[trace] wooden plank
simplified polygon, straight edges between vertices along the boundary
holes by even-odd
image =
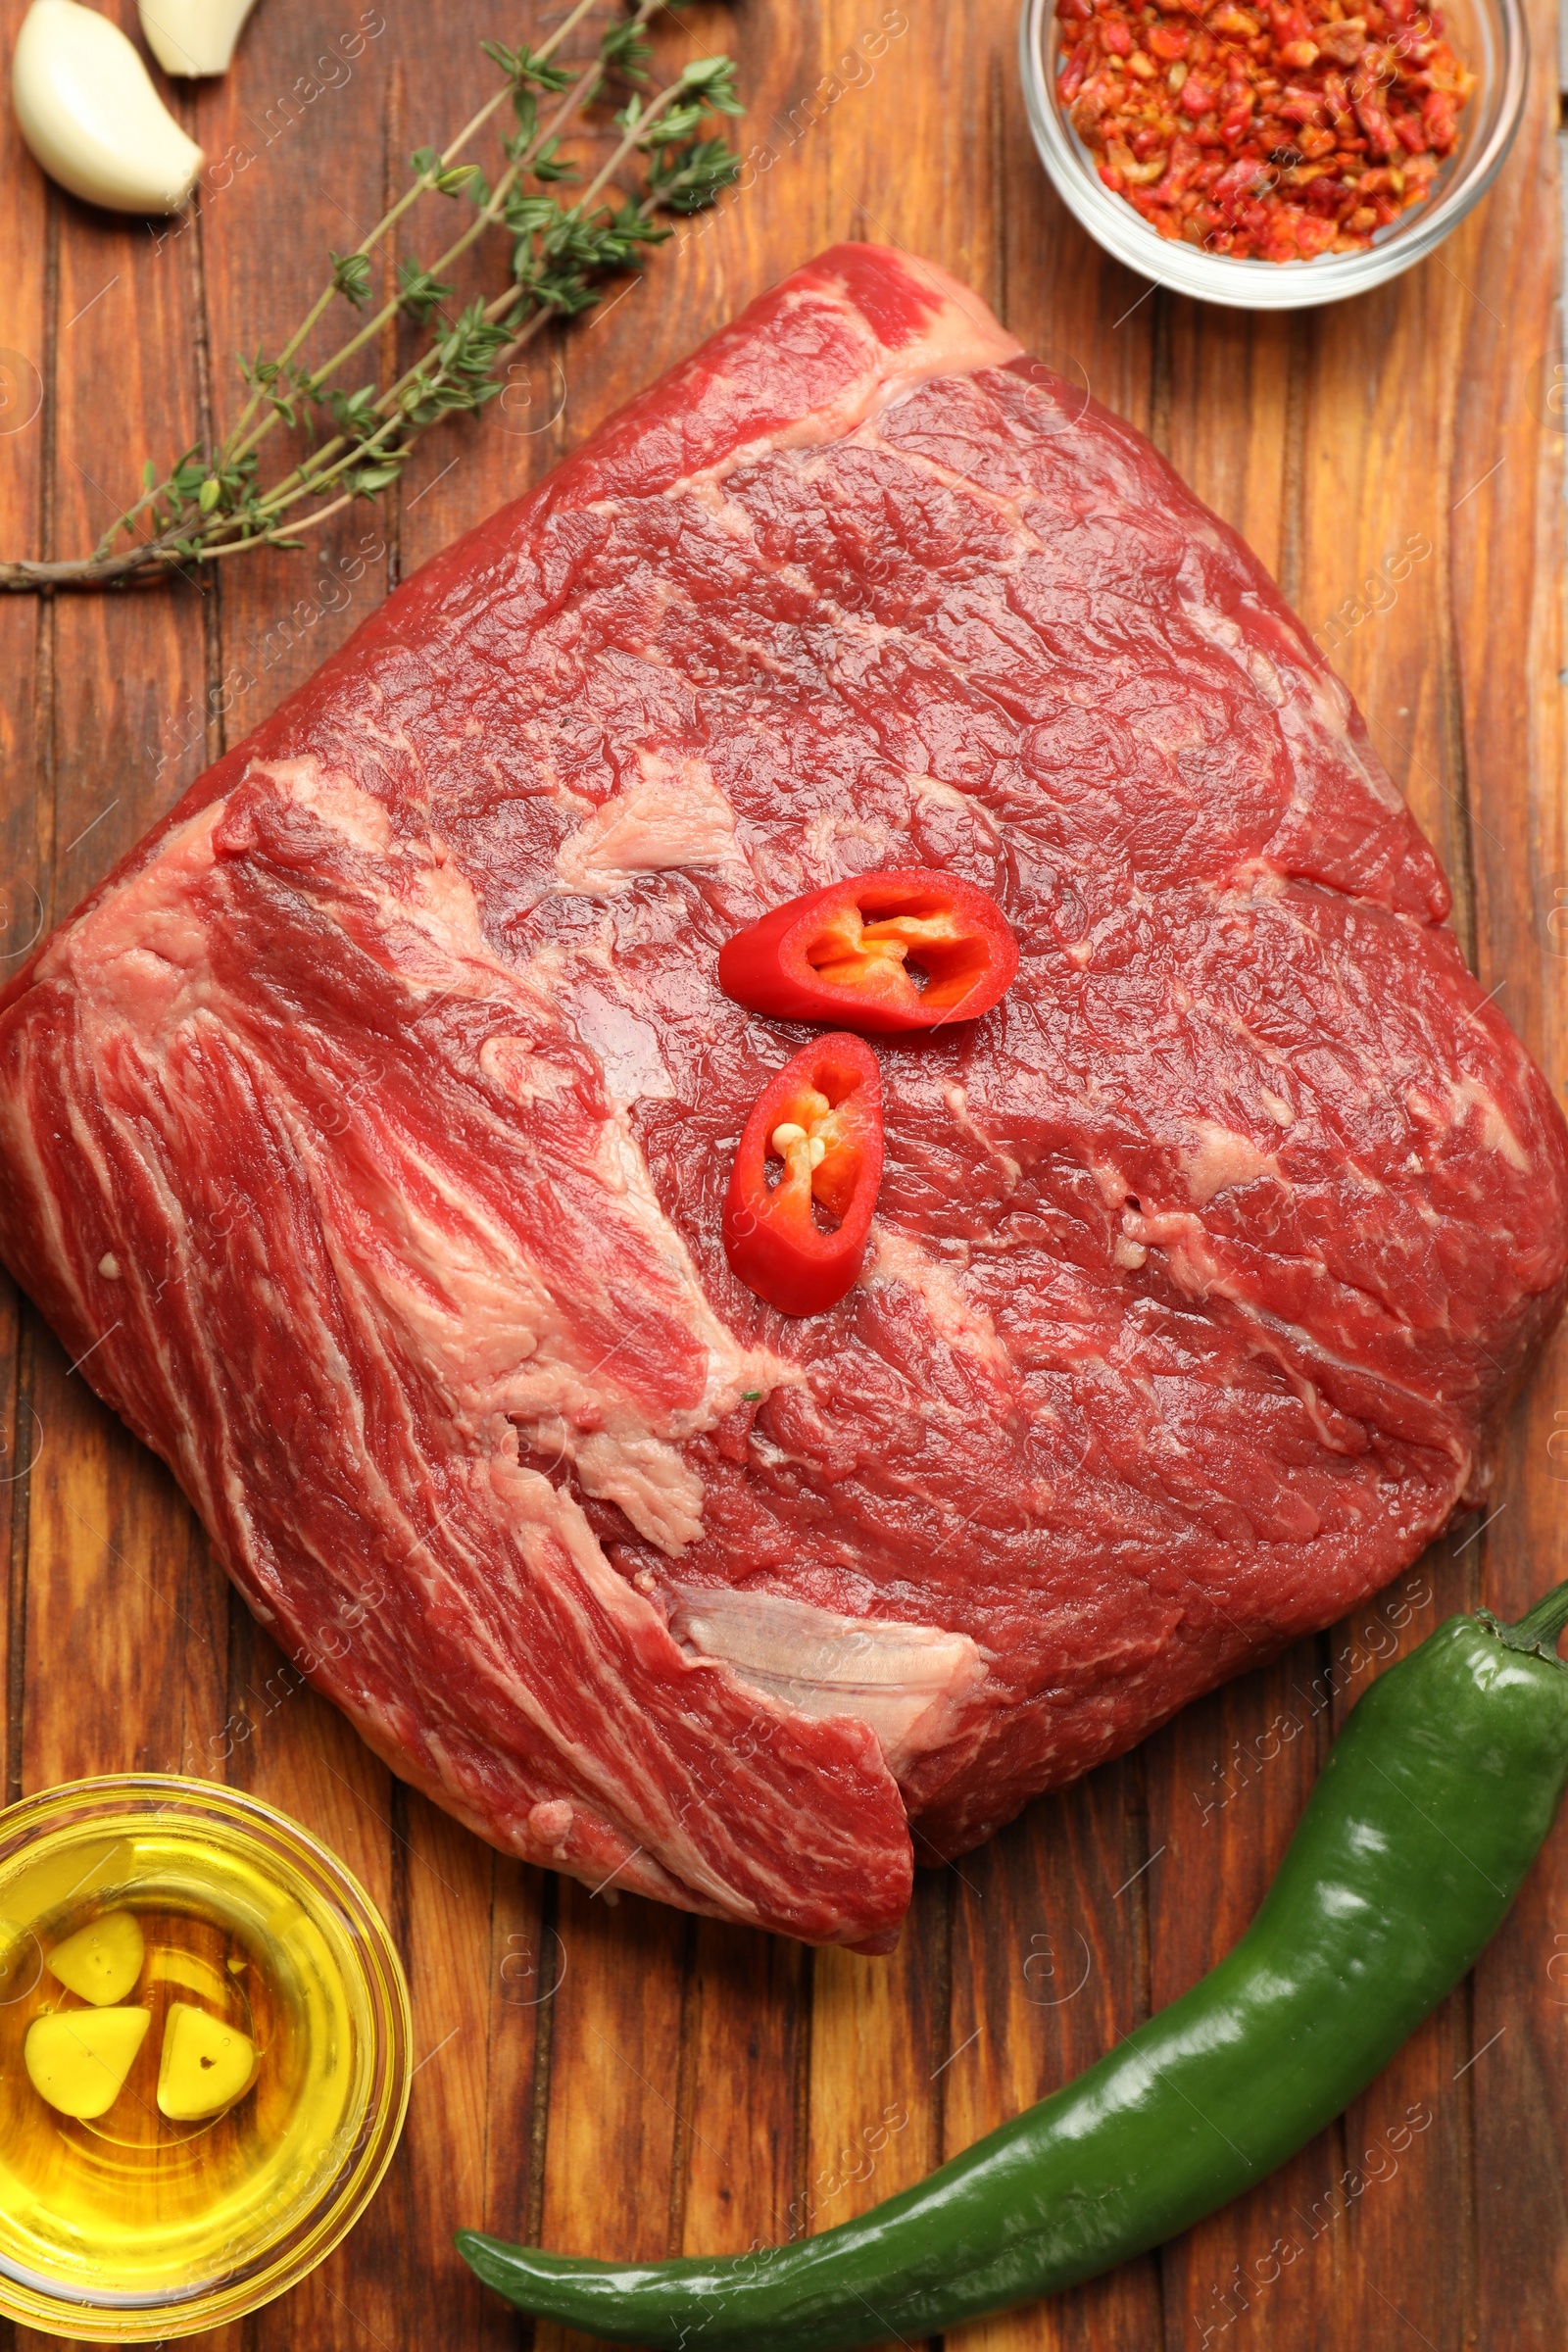
[[[408,2247],[393,2325],[414,2339],[426,2313],[447,2339],[478,2352],[514,2342],[514,2318],[477,2281],[451,2242],[458,2227],[482,2227],[514,2234],[525,2225],[528,2153],[540,2002],[549,1999],[562,1955],[559,1942],[544,1943],[539,1916],[542,1876],[495,1855],[416,1793],[407,1798],[409,1864],[405,1901],[411,1989],[418,2031],[410,2124],[404,2145]],[[501,2140],[502,2178],[492,2175],[491,2118]]]
[[[1297,433],[1302,334],[1291,318],[1223,311],[1178,300],[1169,305],[1159,387],[1150,429],[1166,456],[1199,495],[1238,531],[1290,596],[1296,592],[1285,580],[1295,561],[1292,464]]]
[[[941,2161],[943,2100],[953,2053],[949,2018],[953,1872],[921,1870],[899,1949],[892,1956],[870,1960],[842,1950],[818,1950],[813,1965],[806,2173],[794,2213],[794,2234],[811,2234],[848,2220],[920,2179]]]
[[[1346,316],[1311,338],[1305,391],[1301,575],[1297,594],[1302,615],[1362,706],[1375,746],[1438,851],[1454,888],[1456,928],[1468,950],[1472,938],[1469,903],[1470,815],[1450,647],[1456,560],[1450,480],[1456,389],[1472,362],[1473,340],[1465,296],[1446,260],[1435,258],[1368,298],[1343,307]],[[1515,158],[1494,202],[1506,208],[1522,157]],[[1418,404],[1408,394],[1417,375],[1427,389]],[[1343,429],[1348,416],[1358,420],[1354,434]]]
[[[59,254],[53,509],[55,545],[61,553],[83,552],[139,494],[143,458],[164,463],[197,438],[196,369],[192,340],[194,281],[181,253],[159,250],[143,224],[117,219],[56,195]],[[178,582],[152,597],[93,595],[58,598],[52,611],[56,668],[71,687],[58,701],[54,748],[56,840],[50,919],[66,914],[134,842],[203,763],[200,743],[185,748],[159,778],[155,769],[166,710],[200,691],[206,661],[201,586]],[[135,24],[129,1],[118,13]]]
[[[952,2155],[1089,2066],[1148,2014],[1147,1848],[1142,1760],[1131,1757],[1106,1766],[1073,1788],[1038,1802],[996,1839],[956,1864],[950,2068],[945,2080],[943,2154]],[[1037,2307],[975,2324],[953,2339],[967,2352],[1110,2352],[1162,2341],[1159,2268],[1152,2257]]]
[[[54,1336],[40,1330],[33,1350],[34,1399],[48,1441],[31,1477],[24,1781],[29,1790],[107,1771],[192,1771],[204,1777],[222,1778],[220,1750],[213,1741],[226,1714],[227,1620],[226,1592],[208,1555],[205,1539],[170,1476],[73,1375]]]
[[[607,1886],[600,1892],[563,1881],[557,1922],[566,1970],[553,2002],[542,2233],[546,2245],[610,2259],[661,2257],[668,2253],[678,2221],[677,2146],[690,2127],[680,2105],[683,1981],[692,1954],[693,1923],[668,1909]],[[587,2338],[543,2322],[535,2329],[535,2352],[586,2352]]]
[[[683,2139],[679,2224],[674,2250],[693,2254],[747,2252],[803,2234],[802,2187],[808,2160],[798,2132],[802,2065],[808,2049],[812,1954],[781,1937],[762,1937],[727,1922],[698,1922],[683,2031],[681,2107],[690,2120]]]

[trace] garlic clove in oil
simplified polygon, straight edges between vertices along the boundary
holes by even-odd
[[[13,65],[13,97],[23,137],[42,168],[71,192],[113,211],[173,213],[186,201],[205,158],[164,106],[134,46],[111,20],[74,0],[34,0],[18,36]]]
[[[172,2121],[192,2121],[214,2114],[230,2105],[249,2088],[257,2073],[257,2054],[254,2043],[235,2028],[193,2004],[174,2002],[168,2011],[157,2090],[158,2108]]]
[[[93,2120],[107,2112],[122,2088],[151,2024],[151,2013],[143,2007],[109,2007],[42,2014],[29,2026],[24,2045],[24,2066],[36,2091],[60,2113],[81,2120]]]
[[[131,1912],[122,1910],[102,1915],[52,1948],[46,1956],[46,1967],[61,1984],[94,2006],[118,2004],[134,1988],[144,1961],[144,1940],[139,1923]]]
[[[138,0],[142,32],[163,70],[172,75],[191,77],[224,74],[229,68],[238,37],[256,0]]]

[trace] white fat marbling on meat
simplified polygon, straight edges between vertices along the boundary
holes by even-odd
[[[911,858],[906,838],[880,819],[827,809],[812,816],[802,829],[796,853],[811,887],[820,887],[854,873],[873,870]]]
[[[1195,1148],[1182,1155],[1182,1169],[1191,1198],[1201,1206],[1225,1190],[1244,1186],[1266,1176],[1281,1180],[1280,1166],[1274,1155],[1259,1151],[1247,1136],[1216,1122],[1201,1119],[1184,1122],[1196,1140]]]
[[[1200,1217],[1188,1209],[1153,1211],[1123,1207],[1119,1215],[1123,1239],[1144,1250],[1157,1249],[1161,1253],[1171,1280],[1190,1297],[1202,1300],[1212,1294],[1230,1296],[1230,1284]]]
[[[1472,1115],[1479,1116],[1483,1148],[1500,1154],[1513,1169],[1527,1173],[1532,1163],[1501,1112],[1493,1095],[1474,1078],[1465,1076],[1449,1081],[1447,1089],[1454,1126],[1463,1126]]]
[[[1285,689],[1275,665],[1261,648],[1254,646],[1249,649],[1247,657],[1248,671],[1254,685],[1271,708],[1278,710],[1285,700]]]
[[[89,908],[84,916],[57,932],[44,948],[35,970],[39,979],[71,982],[90,968],[90,1012],[134,1034],[156,1038],[170,1017],[187,1016],[197,1008],[186,993],[192,977],[205,969],[207,952],[205,928],[188,904],[187,892],[214,864],[212,837],[224,806],[219,803],[172,830],[153,862]]]
[[[557,1102],[571,1091],[568,1074],[534,1049],[529,1040],[495,1034],[483,1043],[478,1055],[480,1070],[489,1082],[521,1104]]]
[[[896,1779],[918,1754],[939,1745],[950,1736],[959,1710],[988,1670],[971,1638],[928,1626],[848,1617],[773,1592],[678,1588],[669,1629],[691,1651],[721,1663],[746,1685],[789,1707],[812,1717],[854,1716],[873,1730]]]
[[[1021,1181],[1022,1169],[1018,1160],[1001,1149],[977,1122],[969,1109],[967,1090],[961,1083],[954,1082],[943,1087],[944,1099],[955,1123],[984,1154],[1001,1179],[1004,1197],[1010,1197]]]
[[[925,772],[906,771],[905,779],[915,801],[945,808],[959,816],[986,843],[1000,852],[1004,847],[1002,836],[993,817],[976,796]]]
[[[1124,1209],[1121,1220],[1125,1234],[1149,1249],[1157,1249],[1175,1286],[1194,1298],[1223,1298],[1254,1326],[1269,1352],[1304,1398],[1303,1377],[1293,1365],[1300,1357],[1315,1358],[1341,1374],[1364,1377],[1364,1367],[1326,1346],[1305,1327],[1261,1310],[1241,1280],[1229,1272],[1216,1254],[1200,1217],[1189,1210],[1140,1213]],[[1430,1400],[1418,1386],[1396,1380],[1385,1372],[1377,1376],[1390,1393],[1425,1404]],[[1454,1438],[1446,1442],[1451,1458],[1459,1467],[1460,1489],[1469,1475],[1473,1454]],[[1436,1316],[1439,1329],[1446,1329],[1446,1318]],[[1384,1312],[1397,1314],[1397,1308],[1384,1304]],[[1323,1443],[1338,1446],[1326,1434]],[[1316,1270],[1327,1273],[1320,1260]]]
[[[569,994],[570,1018],[579,1037],[600,1061],[607,1095],[622,1107],[644,1099],[673,1099],[676,1092],[658,1026],[632,1009],[613,978],[606,987],[575,976]]]
[[[933,1254],[923,1243],[874,1220],[866,1259],[858,1282],[870,1290],[887,1283],[899,1283],[918,1296],[935,1332],[951,1346],[961,1348],[1000,1375],[1009,1370],[1009,1359],[989,1311],[967,1297],[955,1269]]]
[[[645,875],[683,867],[703,868],[723,865],[737,858],[734,808],[713,779],[706,760],[688,757],[675,763],[643,756],[643,780],[614,795],[562,844],[556,858],[558,886],[564,893],[602,898],[625,889]]]
[[[344,772],[326,769],[318,759],[307,755],[290,760],[250,762],[245,776],[265,776],[298,805],[314,808],[341,835],[371,855],[386,856],[392,847],[391,819],[387,808]]]

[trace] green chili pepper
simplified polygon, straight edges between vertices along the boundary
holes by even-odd
[[[457,2244],[480,2277],[522,2309],[607,2339],[710,2352],[831,2352],[899,2335],[911,2342],[988,2311],[1051,2293],[1162,2243],[1268,2175],[1343,2111],[1472,1965],[1506,1914],[1553,1820],[1568,1775],[1568,1672],[1555,1653],[1568,1609],[1566,1583],[1511,1628],[1486,1615],[1451,1619],[1367,1690],[1335,1744],[1273,1885],[1248,1933],[1210,1974],[1066,2087],[993,2132],[913,2188],[824,2233],[744,2257],[599,2264],[459,2232]]]

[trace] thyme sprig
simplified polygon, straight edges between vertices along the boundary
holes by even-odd
[[[139,499],[114,520],[90,555],[69,561],[0,563],[0,587],[99,586],[143,581],[263,545],[287,547],[358,498],[374,498],[397,480],[422,434],[448,415],[477,412],[506,388],[500,370],[553,319],[576,318],[599,302],[605,280],[673,234],[666,218],[701,211],[734,181],[739,162],[724,138],[701,134],[710,117],[739,115],[732,63],[721,55],[690,61],[663,88],[649,90],[648,20],[666,0],[639,0],[603,29],[594,56],[578,65],[556,63],[558,53],[601,0],[581,0],[538,49],[483,42],[503,84],[443,151],[421,146],[409,158],[414,179],[356,248],[328,254],[328,279],[300,324],[277,351],[235,360],[246,393],[232,428],[213,446],[194,445],[162,476],[149,459]],[[374,257],[414,206],[432,196],[469,205],[472,215],[444,250],[425,261],[400,260],[392,295],[376,306]],[[391,385],[364,382],[350,392],[334,379],[400,316],[430,334],[426,345]],[[604,100],[617,81],[627,93],[612,120],[618,137],[608,159],[572,199],[564,193],[580,172],[561,143],[588,108]],[[492,229],[511,241],[507,284],[449,316],[453,265]],[[458,160],[480,131],[509,106],[515,125],[502,140],[503,167],[492,185],[477,164]],[[308,451],[275,480],[264,483],[260,452],[278,427],[307,432]],[[350,336],[319,362],[306,356],[317,329],[337,303],[368,316]],[[641,191],[620,187],[628,168],[641,170]]]

